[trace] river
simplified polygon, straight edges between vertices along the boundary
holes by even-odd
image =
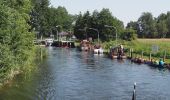
[[[170,100],[170,74],[169,70],[165,69],[161,69],[155,68],[145,65],[140,65],[132,63],[127,60],[122,61],[118,60],[110,60],[107,56],[103,55],[94,55],[88,52],[81,52],[75,49],[57,48],[53,48],[51,47],[47,49],[49,53],[48,58],[42,62],[42,63],[38,68],[38,70],[33,73],[28,77],[17,77],[11,85],[3,87],[0,91],[0,100],[131,100],[133,92],[133,85],[135,81],[137,83],[136,90],[137,100]]]

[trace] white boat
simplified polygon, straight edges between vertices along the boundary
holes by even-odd
[[[54,40],[50,38],[49,39],[45,39],[45,45],[47,46],[51,46]]]
[[[103,54],[104,50],[101,48],[97,49],[96,47],[94,50],[94,54]]]
[[[104,50],[102,49],[101,45],[98,44],[94,46],[94,54],[103,54]]]

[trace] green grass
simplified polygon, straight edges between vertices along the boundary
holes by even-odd
[[[165,51],[166,53],[166,57],[165,61],[168,63],[170,63],[170,39],[136,39],[138,40],[130,41],[118,40],[117,44],[118,43],[119,44],[123,44],[127,51],[127,53],[129,52],[130,48],[133,49],[133,50],[135,54],[135,56],[140,56],[142,53],[143,52],[145,58],[149,58],[150,53],[151,53],[153,58],[155,59],[159,59],[164,57]],[[116,42],[114,41],[109,41],[111,42],[107,42],[103,43],[103,47],[108,50],[111,47],[109,46],[114,46]],[[152,49],[153,45],[157,45],[158,47],[158,52],[152,52]]]

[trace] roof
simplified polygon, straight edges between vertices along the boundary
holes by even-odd
[[[67,32],[60,32],[59,35],[66,36],[71,34]]]

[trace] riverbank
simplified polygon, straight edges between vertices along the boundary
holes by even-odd
[[[10,69],[7,69],[0,73],[1,77],[0,78],[1,78],[0,83],[0,87],[4,86],[5,85],[10,84],[14,78],[18,75],[22,74],[25,75],[29,75],[32,71],[36,69],[36,66],[38,66],[42,60],[43,59],[46,57],[47,57],[47,55],[46,51],[44,47],[37,46],[33,48],[32,51],[28,52],[29,57],[28,58],[25,62],[21,62],[23,63],[19,65],[20,64],[11,65]]]
[[[170,63],[170,52],[167,51],[170,51],[170,44],[169,46],[170,39],[136,39],[138,40],[130,41],[118,40],[119,45],[120,44],[123,44],[125,49],[126,54],[129,55],[130,49],[132,50],[133,49],[134,58],[135,57],[144,57],[145,59],[149,59],[151,55],[151,58],[155,59],[159,60],[157,59],[163,58],[161,59],[165,58],[165,62],[168,63]],[[113,41],[110,41],[112,42],[106,42],[102,44],[103,46],[106,50],[107,51],[109,51],[109,48],[113,46],[117,42]]]

